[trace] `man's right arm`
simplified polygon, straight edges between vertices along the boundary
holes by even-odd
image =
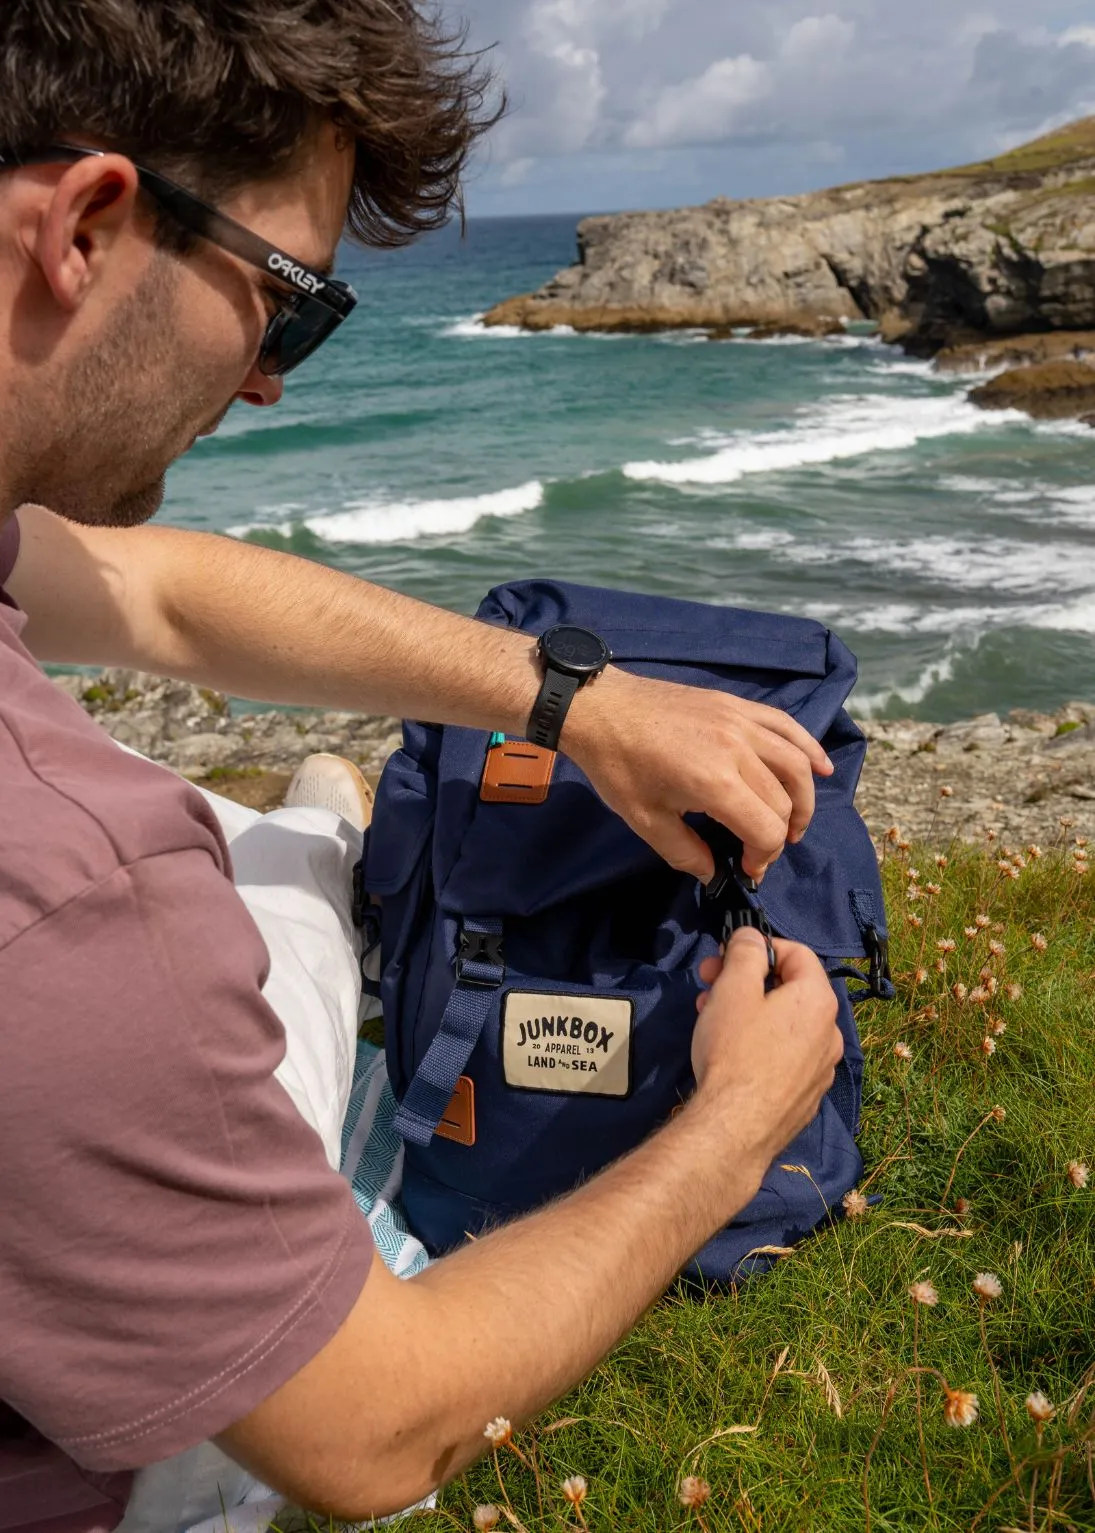
[[[396,1280],[377,1259],[361,1297],[342,1329],[309,1365],[219,1440],[226,1450],[268,1481],[309,1508],[356,1520],[395,1512],[455,1475],[484,1449],[483,1425],[494,1416],[525,1422],[591,1370],[657,1297],[696,1250],[754,1196],[772,1159],[813,1118],[843,1050],[832,989],[815,958],[802,948],[779,944],[781,986],[765,994],[766,954],[759,934],[740,931],[696,1029],[693,1051],[699,1088],[690,1104],[645,1145],[551,1207],[473,1243],[409,1281]]]

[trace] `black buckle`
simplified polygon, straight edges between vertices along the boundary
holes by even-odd
[[[766,943],[771,978],[775,976],[777,964],[773,943],[774,931],[765,911],[758,905],[751,904],[748,896],[757,897],[759,885],[741,870],[736,858],[731,857],[716,873],[706,889],[707,898],[724,907],[723,942],[728,943],[734,932],[743,927],[750,927],[762,933]]]
[[[869,975],[870,993],[872,997],[885,1000],[890,998],[892,990],[892,976],[889,958],[889,938],[881,936],[876,927],[872,926],[867,928],[864,934],[865,945],[870,962]]]
[[[459,947],[456,959],[456,978],[459,983],[487,988],[499,988],[505,981],[504,945],[502,933],[472,932],[462,928],[460,934]],[[474,978],[466,975],[466,968],[472,964],[481,964],[496,968],[499,972],[497,978]]]

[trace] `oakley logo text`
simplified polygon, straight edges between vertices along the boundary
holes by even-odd
[[[286,256],[276,252],[268,256],[268,268],[283,276],[296,286],[310,293],[315,293],[323,289],[326,284],[321,279],[309,272]]]

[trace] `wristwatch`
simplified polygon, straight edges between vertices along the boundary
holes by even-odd
[[[603,639],[589,630],[568,625],[557,625],[547,630],[540,638],[536,653],[544,668],[544,681],[529,718],[527,737],[530,743],[556,751],[567,714],[576,692],[590,680],[600,675],[612,659],[611,651]]]

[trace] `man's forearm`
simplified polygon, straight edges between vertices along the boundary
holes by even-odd
[[[28,642],[42,659],[94,664],[121,664],[178,677],[238,696],[285,704],[391,714],[518,732],[524,728],[538,685],[531,639],[447,612],[298,557],[207,534],[154,527],[121,530],[80,528],[33,507],[19,513],[24,538],[11,589],[29,613]]]
[[[278,1457],[301,1467],[278,1487],[319,1510],[355,1519],[396,1510],[448,1479],[484,1450],[483,1426],[498,1415],[524,1423],[592,1368],[661,1293],[693,1252],[755,1194],[769,1159],[759,1134],[745,1126],[736,1153],[726,1127],[692,1108],[640,1149],[553,1207],[477,1241],[403,1285],[375,1270],[339,1344],[341,1357],[356,1359],[356,1375],[336,1373],[323,1354],[293,1382],[291,1400],[275,1397],[225,1437],[225,1447],[263,1473],[272,1468],[253,1444],[277,1439],[279,1410],[293,1436],[292,1452]],[[315,1441],[300,1441],[302,1424],[315,1420]],[[331,1397],[342,1401],[337,1427],[331,1422]]]

